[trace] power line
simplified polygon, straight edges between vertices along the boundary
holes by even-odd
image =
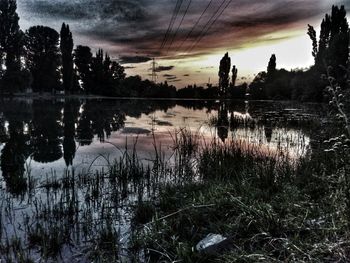
[[[199,41],[198,41],[201,37],[206,29],[213,20],[216,17],[220,10],[223,6],[225,4],[226,0],[223,0],[219,6],[216,10],[212,15],[205,25],[203,27],[197,38],[194,43],[189,49],[186,53],[188,53],[192,51],[194,47]]]
[[[194,48],[202,39],[208,32],[211,28],[222,15],[224,12],[232,2],[234,0],[229,0],[229,1],[224,8],[211,24],[209,26],[204,33],[205,34],[202,34],[198,40],[192,48],[191,47],[190,53]]]
[[[194,30],[198,25],[204,15],[210,6],[212,4],[213,0],[210,0],[210,1],[204,10],[199,18],[189,32],[186,37],[178,47],[176,50],[177,51],[181,48],[186,41],[187,41]]]
[[[169,25],[165,34],[161,45],[160,48],[161,49],[163,48],[166,42],[168,35],[168,34],[171,29],[173,23],[173,19],[174,21],[176,11],[180,2],[180,0],[177,0],[177,2],[173,11],[173,12]]]
[[[173,26],[175,22],[180,9],[182,4],[183,0],[177,0],[177,2],[171,19],[167,30],[164,37],[163,41],[160,47],[160,50],[162,50],[166,44],[167,40],[168,42],[168,37],[170,33],[172,30]]]
[[[216,15],[218,14],[221,8],[224,4],[227,1],[225,0],[224,0],[218,9],[212,17],[208,22],[199,36],[199,37],[197,40],[187,53],[190,53],[194,48],[202,39],[208,32],[211,28],[222,15],[224,12],[226,10],[233,0],[229,0],[226,5],[222,10],[218,16],[217,16]],[[215,16],[216,16],[215,20],[214,18]]]
[[[179,24],[176,31],[175,30],[175,34],[174,34],[170,44],[167,51],[168,53],[173,43],[176,38],[177,34],[178,33],[181,26],[187,14],[192,2],[192,0],[190,0],[185,11]]]

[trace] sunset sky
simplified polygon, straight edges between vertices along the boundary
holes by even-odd
[[[273,52],[277,56],[277,67],[287,69],[308,67],[314,62],[311,53],[311,43],[306,34],[308,24],[314,25],[317,30],[325,13],[330,12],[332,4],[344,4],[349,11],[350,0],[211,0],[180,0],[181,6],[171,29],[166,35],[177,0],[18,0],[18,12],[21,18],[20,24],[23,29],[40,24],[49,26],[59,30],[63,21],[69,24],[74,36],[75,44],[89,45],[92,49],[103,48],[115,59],[120,61],[126,68],[129,75],[140,75],[145,78],[150,78],[151,57],[155,57],[158,64],[159,81],[167,80],[178,87],[195,83],[202,85],[210,80],[215,84],[218,80],[217,74],[219,62],[224,53],[228,51],[232,59],[232,63],[238,66],[240,81],[250,80],[258,72],[266,69],[269,58]]]

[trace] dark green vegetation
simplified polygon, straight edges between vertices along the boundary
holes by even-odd
[[[202,147],[197,155],[191,151],[192,157],[186,157],[190,161],[196,159],[196,180],[192,181],[185,180],[182,184],[165,184],[160,189],[159,200],[153,204],[154,216],[141,232],[141,238],[135,238],[137,246],[149,248],[146,253],[152,262],[243,262],[348,262],[350,255],[349,233],[350,187],[348,176],[350,169],[350,152],[349,99],[343,93],[338,81],[329,75],[330,67],[325,78],[329,83],[328,91],[332,99],[330,104],[337,113],[337,120],[317,125],[318,132],[318,140],[330,139],[321,144],[313,144],[312,150],[299,158],[294,158],[282,150],[272,151],[262,148],[235,142],[230,142],[223,145],[213,142]],[[197,243],[210,233],[220,234],[228,238],[225,242],[209,250],[201,251],[194,249]],[[226,108],[225,104],[219,109],[218,118],[214,123],[226,123],[226,125],[255,125],[250,120],[248,123],[237,120],[224,121],[220,120]],[[274,57],[269,64],[274,69]],[[148,207],[144,212],[150,219]]]
[[[321,153],[306,157],[292,164],[285,156],[268,157],[253,149],[243,152],[240,146],[234,145],[221,146],[212,144],[200,154],[199,171],[200,182],[185,183],[181,186],[168,185],[161,188],[159,202],[154,206],[158,209],[154,217],[154,221],[139,242],[149,248],[149,255],[156,263],[159,258],[170,261],[181,260],[188,262],[322,262],[345,261],[349,258],[348,229],[348,200],[346,196],[348,189],[344,184],[346,175],[343,164],[339,164],[334,156]],[[193,251],[193,247],[209,233],[218,233],[228,237],[229,241],[223,248],[209,255]]]

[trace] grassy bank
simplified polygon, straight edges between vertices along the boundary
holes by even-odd
[[[224,144],[215,139],[209,142],[203,141],[200,135],[186,130],[180,130],[171,135],[173,139],[172,154],[168,156],[163,154],[160,146],[154,140],[154,152],[151,159],[146,162],[138,157],[136,148],[125,150],[120,158],[99,171],[93,172],[89,169],[81,172],[69,171],[59,177],[53,172],[40,181],[33,179],[28,172],[25,177],[26,183],[20,184],[23,188],[11,194],[3,191],[1,198],[0,258],[8,262],[62,262],[67,261],[88,262],[346,262],[350,256],[349,230],[349,186],[347,177],[349,166],[346,150],[342,155],[339,151],[326,151],[322,148],[314,149],[300,158],[287,154],[282,148],[271,149],[243,142],[229,141]],[[227,238],[223,245],[205,253],[195,250],[196,244],[210,233],[219,234]]]
[[[204,147],[198,156],[198,181],[187,182],[181,185],[167,184],[162,186],[159,199],[154,203],[149,203],[144,212],[151,221],[135,234],[135,246],[146,248],[146,253],[152,262],[213,262],[346,262],[350,256],[349,230],[348,189],[345,169],[349,165],[340,161],[335,154],[317,151],[296,161],[281,153],[268,154],[256,148],[242,149],[242,145],[232,144],[225,145],[211,144]],[[196,244],[210,233],[220,234],[228,238],[224,245],[208,252],[200,252],[195,249]],[[137,213],[141,214],[139,206]]]

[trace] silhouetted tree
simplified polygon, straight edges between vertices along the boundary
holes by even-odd
[[[100,94],[101,88],[102,90],[102,86],[104,71],[104,53],[102,49],[99,49],[96,53],[95,57],[93,57],[92,62],[91,68],[92,72],[92,78],[93,82],[92,91],[93,94]]]
[[[334,75],[337,77],[340,82],[344,73],[339,66],[346,66],[349,58],[349,33],[350,35],[349,26],[347,20],[345,7],[332,6],[331,15],[326,14],[324,19],[322,20],[319,41],[317,46],[316,32],[313,27],[309,25],[309,29],[308,33],[313,43],[313,54],[315,58],[315,66],[320,72],[325,72],[327,66],[332,66]]]
[[[106,54],[103,63],[103,70],[102,85],[99,90],[98,94],[108,96],[115,96],[117,93],[117,89],[120,87],[121,83],[125,78],[124,67],[123,67],[118,63],[114,61],[112,62],[108,54]]]
[[[19,17],[16,11],[17,5],[15,0],[1,0],[0,3],[0,77],[2,77],[1,85],[2,87],[0,90],[12,93],[18,91],[22,90],[27,86],[30,81],[30,75],[24,70],[22,70],[21,61],[21,57],[23,53],[24,35],[19,26]],[[5,66],[5,70],[3,73],[3,64]]]
[[[231,67],[231,60],[227,52],[223,58],[222,58],[220,62],[219,74],[219,83],[220,95],[222,96],[226,96],[229,84],[229,75]]]
[[[114,80],[120,81],[125,79],[126,76],[124,67],[123,67],[118,63],[115,61],[114,60],[110,66],[110,68],[111,76],[112,76]]]
[[[189,99],[193,98],[200,99],[216,99],[220,97],[220,95],[219,97],[220,92],[218,87],[214,87],[210,85],[206,88],[189,85],[187,87],[177,90],[176,94],[177,98],[185,98]]]
[[[69,93],[73,92],[74,85],[73,80],[73,54],[72,56],[73,48],[74,44],[73,43],[72,33],[71,32],[69,26],[64,23],[63,22],[60,34],[60,48],[62,56],[62,72],[63,86],[65,91]]]
[[[283,99],[287,100],[291,99],[292,91],[290,84],[294,74],[293,72],[290,72],[284,69],[279,69],[281,70],[276,70],[269,76],[269,74],[266,82],[265,91],[269,99]]]
[[[246,96],[248,85],[247,83],[242,83],[241,85],[235,86],[231,88],[230,94],[232,99],[245,99],[246,97]]]
[[[31,72],[33,77],[33,81],[32,85],[33,91],[38,91],[38,92],[59,90],[60,86],[60,76],[59,69],[60,63],[59,46],[58,48],[59,40],[59,34],[54,29],[43,26],[36,26],[29,28],[26,32],[27,63],[29,69]]]
[[[89,93],[92,92],[92,71],[91,73],[92,56],[91,49],[88,47],[79,45],[74,51],[74,62],[76,66],[77,70],[78,79],[80,79],[81,86],[85,93]]]
[[[262,71],[257,74],[252,82],[249,86],[251,98],[254,99],[266,99],[266,87],[267,73],[264,71]]]
[[[232,84],[231,82],[232,87],[235,87],[238,74],[238,70],[235,65],[232,67]]]
[[[272,55],[269,61],[267,69],[267,81],[268,81],[273,78],[273,76],[276,71],[276,58],[275,54],[272,54]]]
[[[116,62],[111,60],[109,55],[104,53],[102,49],[97,51],[96,56],[92,60],[92,65],[91,67],[93,84],[92,93],[98,95],[111,96],[115,96],[119,93],[117,91],[125,77],[124,69],[121,65]]]
[[[13,70],[13,68],[20,69],[20,59],[22,47],[21,46],[22,42],[23,34],[20,30],[19,23],[19,17],[16,11],[17,9],[17,5],[15,0],[0,0],[0,46],[1,58],[5,57],[5,65],[8,70]]]
[[[308,25],[308,33],[307,33],[309,36],[312,42],[312,54],[315,60],[316,63],[317,53],[318,55],[318,50],[317,37],[316,32],[314,28],[312,26]]]

